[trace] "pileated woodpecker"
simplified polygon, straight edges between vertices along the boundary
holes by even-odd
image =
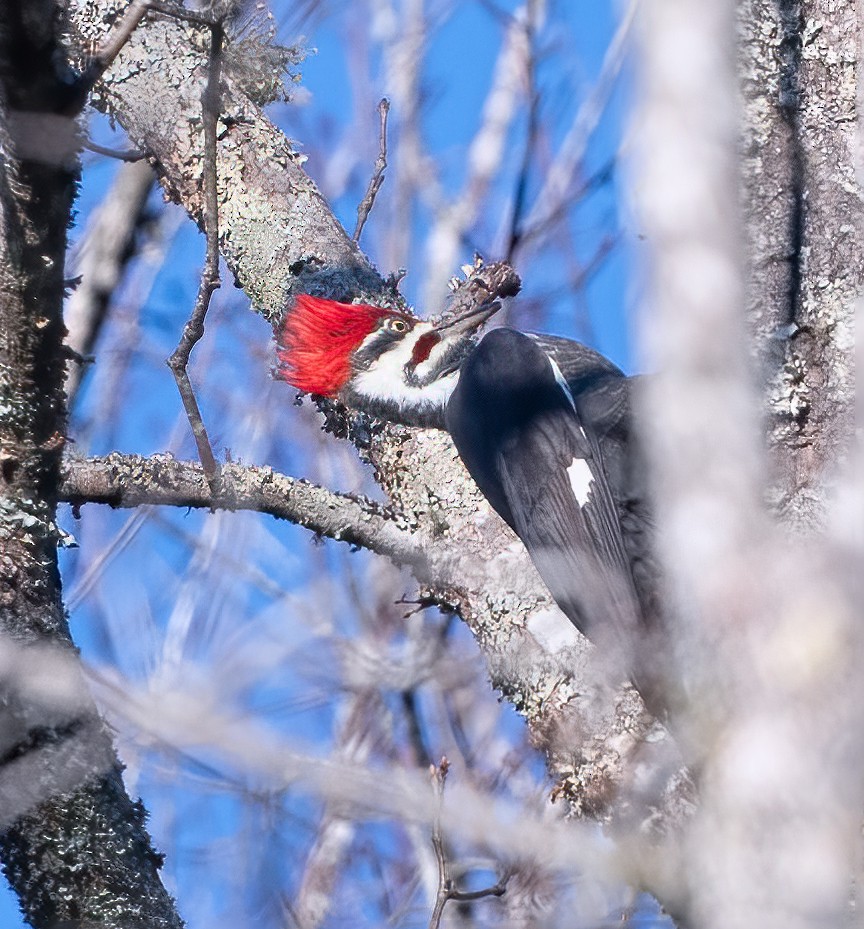
[[[500,306],[496,303],[433,324],[396,309],[341,303],[301,294],[287,311],[277,332],[278,376],[303,391],[336,399],[391,422],[448,430],[466,467],[492,506],[521,538],[559,607],[584,634],[614,655],[618,670],[625,670],[644,693],[657,683],[646,644],[657,617],[656,584],[649,554],[652,524],[643,486],[639,449],[630,431],[630,399],[634,381],[597,352],[575,341],[499,328],[477,341],[478,331]]]

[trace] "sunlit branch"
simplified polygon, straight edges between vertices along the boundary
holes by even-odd
[[[404,563],[421,560],[421,548],[395,512],[363,497],[337,494],[322,487],[277,473],[268,467],[248,467],[233,463],[223,465],[219,490],[214,494],[208,485],[202,466],[197,463],[179,461],[168,455],[145,457],[113,453],[105,457],[81,459],[67,458],[64,464],[60,498],[76,507],[86,503],[101,503],[124,508],[146,505],[165,505],[191,508],[247,510],[263,513],[298,524],[322,536],[368,548]]]
[[[160,0],[133,0],[110,34],[90,58],[84,71],[79,78],[79,91],[83,96],[91,89],[113,63],[147,14],[151,12],[158,13],[180,20],[204,26],[214,26],[210,18],[173,3]]]

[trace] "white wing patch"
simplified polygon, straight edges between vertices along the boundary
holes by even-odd
[[[555,360],[550,355],[546,355],[547,359],[550,365],[557,383],[564,393],[574,411],[576,410],[574,399],[568,384]]]
[[[589,466],[586,460],[582,458],[574,458],[567,472],[574,495],[580,507],[584,507],[588,503],[591,493],[594,479]]]
[[[561,371],[559,366],[551,356],[547,355],[547,359],[550,365],[557,384],[565,395],[578,420],[578,413],[573,395],[568,384]],[[581,422],[577,423],[580,434],[587,440],[587,436]]]
[[[580,507],[584,507],[588,502],[591,494],[594,480],[590,467],[584,458],[575,457],[567,470],[571,487],[576,500]],[[557,383],[566,397],[573,411],[577,413],[574,399],[568,384],[556,362],[551,356],[546,355]],[[578,425],[579,431],[583,438],[588,439],[580,422]]]

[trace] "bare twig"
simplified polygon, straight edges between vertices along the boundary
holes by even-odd
[[[381,99],[378,105],[378,109],[380,120],[379,153],[375,163],[375,167],[366,192],[357,209],[358,219],[352,238],[355,243],[359,242],[360,236],[373,206],[376,197],[383,183],[385,170],[387,166],[387,122],[390,105],[389,101],[386,97]]]
[[[429,766],[437,802],[432,829],[432,842],[438,866],[439,874],[438,892],[429,925],[429,929],[439,929],[444,908],[448,900],[467,902],[481,899],[491,896],[501,896],[506,892],[507,878],[500,880],[493,886],[476,891],[460,891],[454,888],[449,865],[445,852],[441,826],[441,811],[444,787],[449,768],[449,760],[443,756],[438,766]]]
[[[435,307],[440,304],[441,282],[452,267],[458,263],[458,255],[465,236],[477,220],[494,179],[509,154],[508,136],[525,91],[526,69],[532,54],[532,37],[543,17],[543,5],[533,0],[527,0],[509,22],[496,62],[493,82],[484,104],[481,123],[470,144],[467,154],[466,175],[460,193],[453,199],[442,200],[435,213],[434,226],[428,238],[431,246],[427,263],[422,302],[426,307]]]
[[[498,897],[503,896],[507,888],[507,882],[505,878],[493,885],[493,886],[476,891],[458,891],[454,890],[450,892],[449,899],[459,902],[473,901],[492,896]]]
[[[525,219],[524,227],[533,228],[547,225],[558,206],[567,196],[584,156],[589,141],[597,127],[622,68],[628,46],[628,41],[640,0],[631,0],[606,51],[599,76],[592,91],[579,108],[572,124],[553,162],[546,173],[543,185]]]
[[[214,492],[217,488],[219,471],[188,375],[188,364],[191,351],[204,333],[204,322],[212,294],[221,284],[219,277],[219,235],[217,179],[217,126],[221,105],[220,83],[221,75],[221,51],[225,32],[221,23],[210,25],[211,35],[207,82],[202,98],[203,133],[204,137],[203,170],[204,198],[203,211],[206,240],[206,258],[193,311],[185,326],[179,343],[167,361],[176,381],[208,483]]]
[[[518,248],[524,248],[529,241],[547,236],[556,223],[563,219],[574,204],[585,199],[610,181],[616,172],[617,157],[612,157],[596,171],[579,183],[570,194],[559,199],[557,203],[533,225],[528,225],[527,221],[522,224],[518,234]]]
[[[84,97],[114,61],[148,12],[155,12],[208,27],[210,31],[210,45],[207,69],[207,83],[202,97],[203,151],[203,220],[206,238],[206,258],[193,311],[183,330],[180,341],[167,362],[173,373],[209,485],[215,491],[218,480],[218,468],[187,371],[191,351],[204,334],[204,322],[212,294],[220,285],[219,274],[217,168],[217,128],[221,105],[221,62],[224,33],[223,23],[160,0],[134,0],[120,22],[92,57],[79,79],[75,104],[80,104]]]
[[[537,88],[536,75],[535,30],[532,18],[528,16],[525,26],[525,36],[528,49],[525,59],[525,74],[528,103],[526,136],[522,161],[516,183],[507,246],[504,253],[506,262],[511,262],[520,243],[522,231],[522,223],[528,187],[528,180],[535,154],[539,131],[540,95]]]
[[[138,162],[145,158],[147,153],[143,150],[135,149],[123,150],[119,150],[98,144],[90,140],[83,142],[83,148],[96,154],[101,155],[125,162]]]
[[[429,924],[430,929],[438,929],[445,905],[452,890],[452,880],[450,876],[449,866],[444,849],[441,828],[441,811],[444,786],[449,768],[449,761],[443,756],[438,766],[430,765],[433,789],[436,797],[436,807],[433,821],[432,836],[432,843],[438,866],[439,879],[437,896]]]
[[[90,561],[80,577],[76,577],[75,582],[67,596],[67,610],[73,615],[101,580],[110,564],[125,551],[152,516],[153,510],[148,507],[138,507],[116,533],[112,535],[108,543]]]

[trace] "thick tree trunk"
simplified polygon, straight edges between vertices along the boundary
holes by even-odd
[[[766,398],[776,473],[772,501],[788,524],[803,529],[821,526],[825,516],[826,487],[836,477],[835,466],[847,456],[854,429],[854,318],[864,279],[861,194],[859,185],[861,135],[858,110],[861,21],[853,7],[824,0],[746,0],[740,5],[740,60],[744,105],[743,174],[750,271],[749,312],[767,385]]]
[[[32,926],[84,925],[179,926],[180,922],[158,876],[159,856],[153,851],[143,824],[143,811],[126,796],[109,735],[92,702],[75,655],[63,607],[57,561],[58,529],[55,522],[60,462],[66,435],[62,306],[66,236],[77,177],[77,131],[73,84],[57,39],[59,22],[55,3],[46,0],[6,2],[0,15],[0,100],[3,161],[0,185],[0,581],[0,648],[7,673],[0,685],[4,710],[0,730],[0,858]]]

